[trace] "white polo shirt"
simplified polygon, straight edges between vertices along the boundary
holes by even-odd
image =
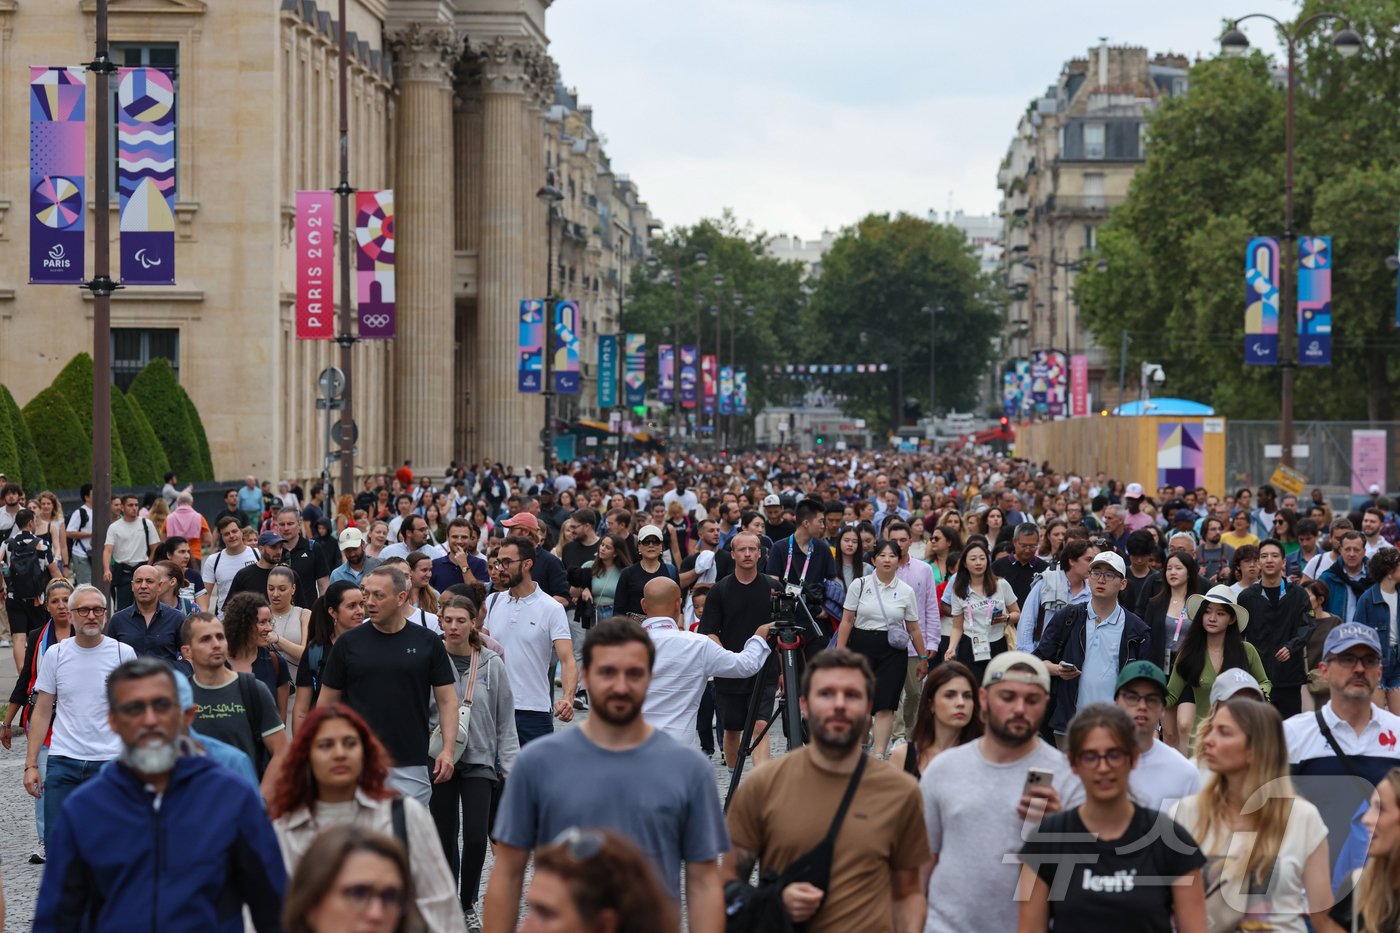
[[[507,591],[490,594],[486,601],[485,629],[505,648],[504,658],[517,710],[549,712],[552,708],[552,685],[548,674],[550,660],[554,655],[554,641],[571,641],[571,634],[563,607],[536,584],[530,595],[517,599]]]

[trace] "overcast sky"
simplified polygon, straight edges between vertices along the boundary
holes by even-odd
[[[614,169],[631,176],[654,213],[669,226],[718,215],[726,206],[768,233],[792,233],[811,240],[873,211],[960,210],[995,214],[999,200],[994,178],[1022,110],[1056,80],[1066,58],[1083,55],[1099,41],[1146,46],[1149,50],[1211,55],[1225,18],[1258,11],[1292,19],[1296,4],[1282,0],[1178,0],[1170,4],[1091,0],[1050,3],[1043,0],[698,0],[556,0],[547,13],[551,49],[564,81],[594,108],[594,128],[604,136]],[[1268,24],[1256,20],[1245,29],[1255,44],[1276,48]]]

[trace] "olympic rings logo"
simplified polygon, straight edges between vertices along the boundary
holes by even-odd
[[[376,329],[387,326],[391,320],[391,316],[387,314],[370,314],[361,317],[361,324],[366,327]]]

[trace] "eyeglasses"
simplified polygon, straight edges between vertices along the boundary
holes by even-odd
[[[1130,759],[1129,753],[1121,748],[1114,748],[1102,754],[1094,751],[1086,751],[1078,753],[1075,757],[1076,763],[1088,768],[1096,768],[1100,763],[1105,761],[1112,767],[1119,767]]]
[[[552,840],[552,845],[563,847],[572,861],[578,862],[585,861],[598,855],[605,843],[605,838],[601,832],[576,827],[571,827],[564,830]]]
[[[1379,670],[1382,664],[1381,658],[1377,655],[1372,654],[1362,657],[1350,654],[1333,655],[1328,660],[1329,664],[1334,664],[1345,670],[1354,670],[1357,666],[1361,666],[1368,670]]]
[[[369,884],[355,884],[342,887],[338,891],[356,912],[362,913],[368,910],[373,900],[378,900],[386,912],[400,912],[404,907],[406,899],[404,890],[400,887],[390,886],[379,888]]]
[[[518,563],[522,563],[524,559],[503,559],[497,558],[492,563],[493,566],[501,569],[508,569],[511,564]]]
[[[1093,580],[1112,582],[1124,579],[1121,575],[1112,571],[1092,570],[1089,575]]]
[[[78,607],[72,609],[71,613],[78,616],[97,617],[105,615],[107,611],[106,607]]]
[[[1141,702],[1146,703],[1149,709],[1161,709],[1164,705],[1165,699],[1162,695],[1157,693],[1144,695],[1126,690],[1118,692],[1118,696],[1130,707],[1135,707]]]
[[[159,715],[167,714],[176,707],[175,700],[167,697],[158,697],[149,701],[135,700],[116,705],[113,709],[121,716],[131,719],[144,715],[148,707]]]

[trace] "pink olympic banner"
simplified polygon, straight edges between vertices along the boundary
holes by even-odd
[[[356,276],[359,334],[360,339],[391,339],[396,333],[395,237],[393,190],[356,191],[355,231],[356,249]]]
[[[132,67],[118,70],[117,167],[116,187],[119,203],[119,220],[122,281],[127,284],[174,285],[175,248],[176,122],[174,81],[172,75],[156,67]]]
[[[715,355],[701,355],[702,411],[707,414],[713,414],[716,409],[717,387],[717,361]]]
[[[1387,487],[1387,432],[1383,429],[1352,429],[1352,476],[1351,493],[1359,495],[1367,495],[1371,485],[1376,485],[1384,492]]]
[[[296,302],[296,336],[298,340],[331,339],[334,335],[334,268],[333,195],[327,191],[297,191],[295,198],[295,243],[297,275]]]
[[[1089,415],[1087,354],[1072,354],[1070,360],[1071,417],[1085,417]]]

